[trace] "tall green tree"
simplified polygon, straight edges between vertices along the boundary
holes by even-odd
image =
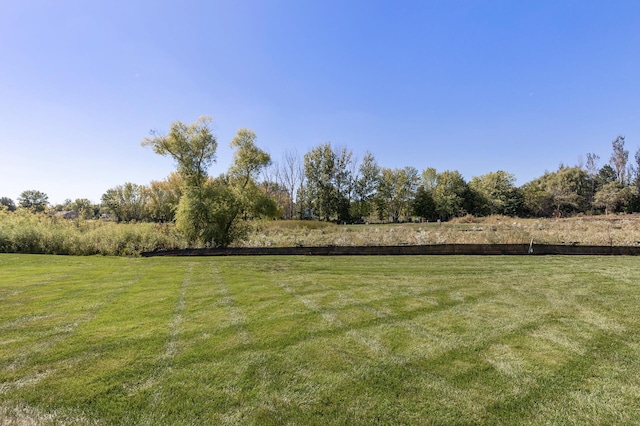
[[[399,222],[400,218],[404,216],[409,216],[411,212],[411,203],[417,189],[419,181],[418,170],[409,166],[399,169],[382,168],[377,195],[379,218],[383,219],[387,216],[395,223]]]
[[[420,180],[420,185],[424,187],[427,192],[432,193],[437,183],[437,176],[438,174],[436,169],[432,167],[426,169],[421,173]]]
[[[329,142],[316,147],[304,155],[304,163],[306,182],[306,187],[304,193],[308,205],[315,216],[328,221],[333,217],[337,210],[337,192],[333,182],[336,172],[335,155]]]
[[[588,173],[580,167],[561,167],[556,171],[547,173],[523,186],[524,205],[531,216],[546,216],[572,214],[587,211],[590,206],[590,195],[592,184]]]
[[[276,181],[267,180],[263,180],[257,185],[261,192],[274,203],[275,210],[273,216],[285,219],[291,219],[294,217],[289,214],[295,214],[295,209],[292,213],[290,208],[295,207],[289,196],[289,192],[286,188]]]
[[[547,185],[547,189],[551,194],[553,198],[555,207],[557,213],[568,214],[584,211],[588,208],[589,195],[591,186],[588,175],[582,168],[576,167],[565,167],[560,169],[556,172],[548,175]]]
[[[212,118],[203,116],[189,126],[179,121],[172,123],[168,134],[162,135],[154,131],[151,137],[146,137],[141,145],[151,147],[155,153],[165,156],[169,155],[176,161],[177,171],[186,186],[203,187],[208,177],[208,169],[215,161],[215,156],[218,144],[217,139],[211,132],[210,125]]]
[[[599,169],[598,168],[598,162],[600,158],[597,154],[593,153],[587,153],[586,157],[587,157],[586,165],[585,169],[589,176],[591,185],[589,195],[589,202],[593,203],[593,198],[594,198],[598,183],[597,178]]]
[[[114,216],[117,222],[121,222],[142,221],[145,217],[145,207],[146,201],[142,186],[128,182],[123,185],[119,185],[106,191],[101,198],[103,204]]]
[[[87,220],[95,218],[98,216],[100,210],[100,206],[94,205],[89,199],[83,198],[78,199],[70,203],[70,209],[77,214],[79,218]]]
[[[606,215],[620,211],[625,208],[633,196],[631,187],[621,185],[617,182],[610,182],[602,186],[596,193],[594,199],[594,205],[604,209]]]
[[[256,133],[247,129],[240,129],[230,144],[235,149],[234,160],[227,173],[213,179],[207,179],[202,187],[187,186],[178,207],[176,225],[182,225],[179,229],[193,241],[217,247],[225,247],[246,236],[247,225],[243,220],[250,216],[269,214],[273,214],[275,203],[256,185],[256,180],[262,169],[270,163],[270,156],[255,145]],[[199,194],[189,194],[189,191],[199,191]],[[194,223],[188,227],[183,224]]]
[[[554,204],[553,197],[547,189],[546,180],[546,174],[522,185],[522,190],[523,194],[525,215],[533,217],[548,217],[552,215],[554,211]]]
[[[306,203],[315,217],[328,221],[337,218],[338,205],[339,195],[335,184],[335,180],[337,171],[336,159],[336,155],[329,142],[313,148],[303,156],[306,184],[303,192],[306,199]]]
[[[216,242],[223,240],[220,236],[221,222],[225,220],[220,215],[220,205],[232,207],[235,200],[230,197],[226,182],[209,178],[200,186],[183,185],[182,194],[176,210],[176,227],[187,239],[192,244],[196,244],[208,247],[222,245]]]
[[[433,166],[422,171],[419,177],[418,187],[413,201],[412,202],[412,214],[419,217],[424,220],[428,220],[435,219],[438,215],[436,209],[436,205],[433,196],[437,181],[438,172]]]
[[[417,190],[414,199],[412,203],[412,214],[419,217],[424,220],[429,220],[434,218],[436,214],[436,210],[435,205],[431,191],[425,189],[424,185],[420,185]]]
[[[503,214],[508,216],[515,217],[519,217],[524,216],[525,212],[524,199],[524,193],[521,187],[512,187],[508,192],[505,203],[504,208]]]
[[[345,148],[332,149],[330,142],[311,149],[303,158],[304,164],[305,185],[299,190],[299,195],[304,198],[302,202],[312,215],[322,220],[350,221],[350,204],[355,187],[354,182],[354,164],[351,151]]]
[[[609,183],[613,182],[619,184],[618,177],[616,172],[611,165],[605,164],[598,172],[596,179],[596,189]]]
[[[154,222],[169,222],[174,221],[177,208],[181,197],[183,184],[179,174],[172,172],[164,181],[153,181],[147,186],[143,188],[143,192],[147,201],[145,207],[146,215],[148,219]]]
[[[475,177],[469,182],[469,187],[479,195],[478,199],[482,205],[477,206],[480,214],[485,215],[501,214],[502,215],[507,214],[507,207],[511,206],[510,197],[514,195],[515,181],[515,176],[504,171],[499,171],[495,172],[491,172],[481,176]]]
[[[356,221],[362,221],[373,213],[374,209],[374,200],[380,179],[380,169],[375,158],[372,153],[367,152],[359,166],[357,175],[354,180],[354,199],[352,205],[352,212],[351,214]]]
[[[619,135],[616,139],[612,141],[612,153],[610,159],[610,164],[615,171],[617,180],[620,185],[624,185],[627,183],[628,173],[627,165],[629,156],[629,151],[625,149],[625,136]]]
[[[353,164],[354,166],[352,151],[344,147],[334,150],[335,162],[335,173],[334,180],[335,192],[337,196],[336,203],[337,222],[351,222],[350,209],[353,193],[355,188],[353,174],[354,176]]]
[[[36,190],[24,190],[18,198],[18,202],[19,206],[23,208],[28,209],[34,212],[43,212],[47,208],[48,204],[48,196],[43,192]]]
[[[447,220],[453,217],[465,215],[466,213],[465,205],[467,192],[467,183],[458,171],[445,171],[437,174],[436,180],[436,184],[433,191],[433,197],[436,207],[436,212],[440,218]]]
[[[262,190],[258,187],[257,182],[261,171],[271,164],[271,159],[268,153],[257,147],[255,133],[248,129],[240,129],[229,146],[236,149],[234,153],[234,160],[228,172],[227,179],[239,203],[240,209],[237,214],[246,219],[249,216],[261,215],[274,210],[275,202]],[[230,222],[228,228],[234,225]]]
[[[155,153],[165,156],[170,156],[176,161],[177,171],[183,183],[182,193],[176,215],[176,226],[191,242],[206,245],[211,245],[216,234],[214,219],[211,211],[215,187],[208,182],[208,169],[215,161],[215,156],[218,144],[217,139],[210,131],[211,117],[201,117],[195,122],[188,125],[178,121],[172,123],[168,134],[162,135],[154,132],[151,137],[146,138],[142,141],[142,145],[151,147]]]

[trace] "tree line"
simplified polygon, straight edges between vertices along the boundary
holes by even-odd
[[[625,136],[618,136],[612,143],[612,151],[608,163],[600,165],[600,157],[594,153],[587,153],[586,163],[573,166],[560,165],[556,171],[549,172],[521,186],[516,186],[515,175],[501,170],[474,177],[467,182],[458,170],[438,171],[431,167],[420,171],[414,167],[390,168],[380,166],[371,152],[367,152],[359,162],[348,148],[333,148],[329,142],[313,148],[300,159],[289,153],[285,154],[284,167],[275,164],[262,183],[270,188],[280,188],[281,195],[277,200],[282,208],[289,207],[289,217],[309,218],[346,223],[356,223],[371,220],[398,222],[418,218],[424,220],[445,220],[469,214],[476,216],[500,215],[524,217],[547,217],[583,214],[604,214],[620,212],[640,212],[640,148],[635,154],[633,161],[629,161],[629,151],[625,149]],[[291,170],[298,170],[296,185],[291,185],[289,180],[281,179]]]
[[[191,124],[174,121],[166,135],[154,132],[141,143],[160,155],[173,157],[177,168],[164,180],[141,185],[128,182],[109,189],[102,196],[100,204],[94,205],[88,199],[68,200],[62,205],[49,207],[47,195],[37,190],[23,191],[16,204],[7,197],[0,198],[0,205],[9,210],[20,208],[35,211],[74,211],[78,217],[89,219],[108,216],[119,222],[145,221],[152,222],[175,222],[178,229],[194,244],[224,246],[246,235],[248,218],[311,219],[344,223],[363,223],[372,221],[399,222],[414,220],[445,220],[470,214],[475,216],[502,215],[524,217],[543,217],[640,211],[640,148],[630,162],[623,135],[613,140],[610,160],[601,166],[598,154],[588,153],[584,164],[560,167],[520,186],[515,185],[515,175],[501,170],[474,177],[467,182],[458,170],[439,171],[430,167],[420,171],[414,167],[390,168],[381,166],[370,151],[360,159],[347,147],[335,147],[328,143],[317,145],[301,156],[295,151],[285,151],[280,162],[272,161],[270,155],[257,146],[255,132],[241,128],[230,143],[235,150],[233,161],[227,172],[214,177],[207,174],[214,161],[218,143],[210,128],[211,118],[203,117]]]

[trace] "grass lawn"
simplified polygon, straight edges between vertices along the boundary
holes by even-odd
[[[640,259],[631,257],[294,257],[158,258],[74,257],[0,254],[0,425],[57,424],[350,424],[640,424]]]

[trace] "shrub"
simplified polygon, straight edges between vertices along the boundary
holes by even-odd
[[[137,255],[141,252],[167,249],[186,248],[186,242],[181,238],[173,225],[144,223],[132,224],[117,224],[112,222],[92,221],[78,219],[70,220],[49,216],[45,214],[33,214],[24,210],[14,212],[0,211],[0,252],[13,253],[31,253],[81,255],[101,254],[106,255]]]

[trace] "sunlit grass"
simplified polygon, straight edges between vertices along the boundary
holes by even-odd
[[[0,424],[537,424],[631,424],[640,422],[640,287],[640,270],[634,257],[361,257],[155,258],[150,259],[0,255]]]

